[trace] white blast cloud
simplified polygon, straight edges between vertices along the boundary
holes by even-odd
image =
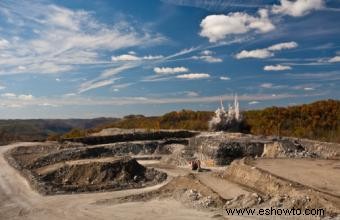
[[[244,128],[243,124],[244,121],[242,115],[240,114],[239,103],[237,97],[236,95],[234,98],[234,104],[229,106],[227,113],[225,110],[221,98],[221,107],[219,108],[215,111],[215,115],[213,117],[209,122],[209,126],[210,130],[217,131],[228,131],[239,132],[243,130]]]

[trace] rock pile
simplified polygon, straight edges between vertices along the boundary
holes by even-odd
[[[228,208],[228,209],[235,208],[249,208],[258,205],[264,201],[262,197],[256,193],[249,193],[247,194],[243,194],[236,197],[231,200],[227,201],[224,207],[225,209]]]
[[[272,158],[315,158],[319,156],[316,153],[305,150],[305,149],[298,141],[284,140],[279,140],[281,141],[276,141],[269,143],[265,143],[263,152],[261,156],[263,157]]]
[[[138,188],[159,183],[165,180],[168,176],[164,173],[153,169],[148,169],[138,163],[136,160],[129,157],[125,157],[109,162],[98,162],[81,164],[67,165],[44,175],[40,176],[41,181],[45,182],[52,192],[58,193],[69,192],[69,191],[76,192],[107,190],[119,190],[133,188]]]
[[[188,189],[184,192],[183,197],[183,199],[186,200],[185,203],[189,202],[194,208],[205,208],[203,209],[214,207],[217,205],[211,196],[204,196],[199,192],[196,190],[192,189]]]

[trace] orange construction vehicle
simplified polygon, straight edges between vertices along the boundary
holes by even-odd
[[[197,170],[200,171],[201,169],[201,164],[200,160],[192,160],[188,163],[191,165],[191,169],[193,170]]]

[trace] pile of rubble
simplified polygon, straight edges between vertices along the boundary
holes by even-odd
[[[263,157],[272,158],[316,158],[320,156],[317,153],[308,151],[297,141],[296,140],[294,141],[286,139],[287,140],[276,141],[264,144],[264,147],[263,152],[261,156]]]
[[[231,200],[227,201],[224,207],[224,209],[239,208],[248,208],[253,207],[262,203],[264,200],[261,196],[256,193],[250,193],[246,194],[242,194],[236,197]]]
[[[215,202],[211,196],[203,196],[201,193],[194,189],[187,189],[183,194],[182,198],[182,202],[191,204],[194,208],[205,209],[209,208],[216,207],[216,203]]]
[[[135,159],[128,157],[123,157],[110,162],[98,162],[70,165],[66,165],[58,169],[54,170],[39,177],[41,181],[43,181],[52,193],[80,192],[104,190],[118,190],[143,187],[151,185],[154,185],[163,181],[167,178],[167,174],[151,168],[147,168],[139,164]]]

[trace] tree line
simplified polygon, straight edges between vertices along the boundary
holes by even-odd
[[[336,100],[324,100],[308,104],[286,107],[272,107],[261,110],[251,110],[242,112],[245,119],[245,124],[246,128],[245,132],[258,135],[292,136],[293,137],[314,139],[318,140],[334,142],[340,142],[340,101]],[[80,129],[75,129],[63,136],[68,137],[82,136],[89,133],[97,132],[106,128],[121,128],[128,129],[141,128],[150,130],[169,129],[183,129],[205,131],[209,130],[208,123],[214,114],[214,112],[204,111],[180,110],[182,111],[173,111],[158,117],[148,117],[141,115],[130,115],[125,117],[120,120],[114,122],[101,125],[93,129],[84,131]]]

